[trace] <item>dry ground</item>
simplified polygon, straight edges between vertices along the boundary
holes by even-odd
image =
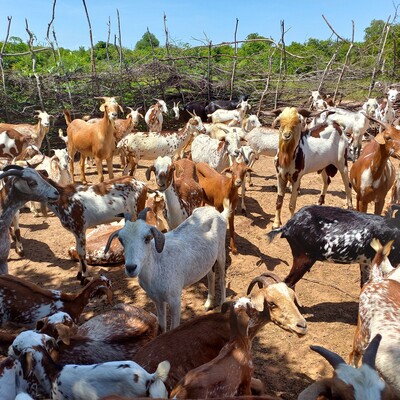
[[[356,325],[359,287],[359,265],[338,265],[318,262],[307,275],[297,284],[296,289],[302,305],[301,311],[308,322],[309,332],[304,338],[285,331],[273,324],[267,325],[254,340],[253,353],[255,376],[263,381],[269,394],[275,394],[284,399],[296,399],[299,392],[316,379],[332,374],[331,367],[308,347],[312,344],[318,344],[335,351],[346,359],[351,349]],[[271,228],[276,198],[275,172],[271,158],[261,157],[254,166],[253,185],[248,191],[246,202],[248,211],[247,216],[237,215],[235,219],[239,256],[227,255],[227,298],[234,299],[244,295],[250,280],[268,269],[283,277],[288,273],[292,262],[290,249],[285,239],[277,238],[268,248],[265,243],[265,235]],[[25,211],[21,216],[21,227],[26,257],[21,259],[11,250],[9,264],[10,273],[30,280],[44,287],[73,292],[81,288],[75,278],[77,272],[76,263],[69,259],[67,251],[74,242],[73,236],[63,228],[55,216],[36,218]],[[112,279],[115,292],[115,303],[123,302],[143,307],[149,311],[155,312],[155,307],[138,284],[137,279],[125,279],[123,266],[107,268],[107,276]],[[203,304],[206,297],[206,288],[204,280],[184,291],[182,305],[183,321],[204,313]],[[305,205],[316,203],[319,196],[320,180],[316,173],[303,178],[297,209]],[[339,174],[333,180],[326,198],[327,205],[345,206],[345,197]],[[111,307],[107,305],[97,303],[88,307],[83,317],[88,318]],[[285,196],[283,213],[284,221],[288,219],[288,195]],[[144,180],[144,168],[139,168],[136,178]],[[91,168],[90,180],[96,180],[95,169]],[[95,275],[101,267],[92,267],[92,271]],[[117,168],[117,176],[122,172]],[[154,181],[149,186],[154,188]]]

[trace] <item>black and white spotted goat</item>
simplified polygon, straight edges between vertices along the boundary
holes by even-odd
[[[393,266],[400,263],[400,218],[396,216],[392,218],[345,209],[337,207],[310,205],[302,208],[282,227],[273,230],[267,234],[267,242],[271,242],[280,232],[282,238],[286,238],[291,248],[293,259],[293,265],[285,281],[288,286],[292,287],[309,271],[316,261],[327,261],[341,264],[360,263],[361,287],[369,278],[369,266],[376,253],[370,245],[372,239],[377,238],[382,243],[386,243],[390,240],[394,240],[389,259]]]

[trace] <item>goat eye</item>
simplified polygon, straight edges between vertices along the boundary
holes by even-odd
[[[39,185],[38,184],[37,182],[33,180],[29,180],[28,182],[28,186],[31,188],[35,188]]]
[[[273,302],[268,302],[268,305],[270,309],[273,309],[277,307],[277,305]]]

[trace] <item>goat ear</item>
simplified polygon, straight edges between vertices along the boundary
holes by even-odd
[[[100,111],[104,112],[105,108],[105,104],[103,104],[105,103],[101,104],[99,110],[100,108]]]
[[[33,361],[32,352],[30,351],[24,351],[19,358],[23,372],[23,376],[26,381],[28,379],[33,367]]]
[[[71,330],[70,329],[68,326],[61,324],[57,324],[56,329],[59,338],[64,344],[69,345],[70,343]]]
[[[106,253],[108,252],[112,242],[115,237],[117,237],[120,230],[120,229],[112,233],[109,237],[106,245],[104,250],[104,254],[108,254]]]
[[[154,172],[155,175],[155,169],[154,165],[150,165],[152,166],[148,167],[145,173],[145,174],[147,181],[149,181],[151,177],[151,172]]]
[[[264,295],[262,291],[258,291],[254,294],[252,293],[250,297],[251,301],[258,312],[260,312],[264,311],[265,303],[265,299]]]
[[[165,243],[165,235],[156,228],[155,227],[151,227],[150,229],[153,235],[155,242],[155,247],[158,253],[161,253],[163,250]]]
[[[221,313],[224,314],[229,311],[231,307],[234,303],[235,302],[229,301],[225,302],[221,305]]]

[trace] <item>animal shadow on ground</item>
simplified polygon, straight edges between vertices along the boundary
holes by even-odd
[[[358,301],[349,301],[347,302],[334,303],[332,302],[325,302],[319,303],[309,307],[304,306],[300,309],[303,315],[307,314],[307,322],[320,322],[337,323],[339,322],[351,325],[357,325]]]

